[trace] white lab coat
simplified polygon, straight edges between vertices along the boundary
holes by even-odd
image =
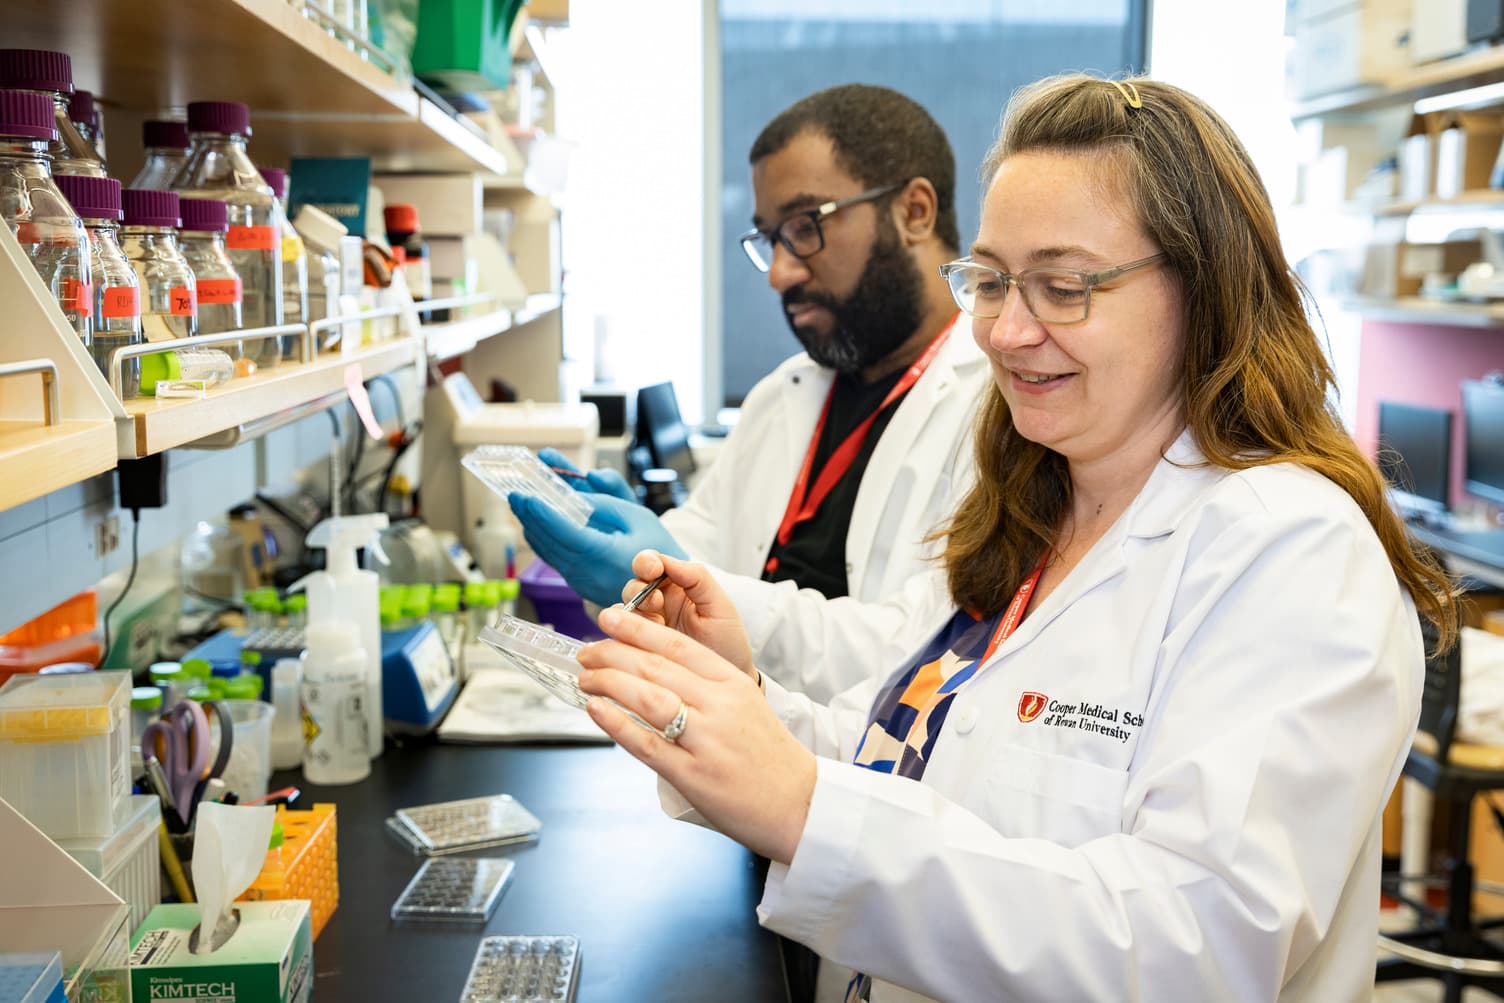
[[[847,664],[846,671],[829,671],[811,663],[785,664],[777,650],[763,650],[778,629],[809,630],[827,622],[822,594],[787,582],[762,582],[763,566],[835,375],[802,353],[786,361],[754,387],[744,403],[739,420],[715,462],[683,506],[664,514],[663,523],[693,559],[709,565],[747,623],[759,665],[773,677],[818,699],[829,699],[865,677],[861,667]],[[854,605],[873,602],[897,591],[927,568],[937,548],[923,540],[942,521],[969,486],[973,475],[972,429],[978,398],[988,379],[988,366],[964,323],[956,326],[925,372],[900,403],[873,452],[861,480],[846,539],[847,580]],[[858,621],[862,614],[855,609],[828,622]]]
[[[786,725],[822,758],[806,825],[791,866],[773,864],[758,913],[765,926],[876,977],[872,1001],[1259,1001],[1343,1003],[1371,999],[1377,921],[1381,810],[1414,735],[1424,656],[1416,615],[1369,524],[1349,497],[1326,479],[1290,464],[1234,472],[1161,463],[1129,510],[999,649],[986,671],[957,695],[921,783],[898,779],[850,764],[880,677],[821,707],[770,682],[768,699]],[[943,595],[916,587],[914,617],[933,632],[953,613]],[[1029,691],[1048,696],[1048,710],[1025,723],[1020,700]],[[1200,459],[1186,435],[1169,454],[1180,463]],[[1086,703],[1116,714],[1110,722],[1084,712]]]

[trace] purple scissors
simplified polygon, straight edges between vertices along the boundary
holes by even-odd
[[[204,710],[195,701],[183,700],[178,703],[165,718],[150,725],[142,732],[142,749],[143,760],[160,760],[167,781],[174,808],[185,825],[192,812],[195,789],[208,764],[210,747],[209,725]]]

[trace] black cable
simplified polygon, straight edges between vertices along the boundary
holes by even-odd
[[[99,667],[103,667],[109,655],[111,640],[110,618],[129,592],[134,582],[137,573],[139,561],[139,534],[141,522],[139,508],[131,508],[133,524],[131,539],[131,562],[127,581],[119,594],[107,609],[103,616],[104,639],[103,651],[100,658]]]
[[[343,484],[345,491],[345,505],[349,514],[356,514],[356,503],[355,476],[364,452],[367,436],[364,428],[357,423],[355,434],[355,444]]]
[[[343,486],[336,484],[339,458],[343,448],[343,431],[335,408],[331,408],[324,413],[329,415],[334,431],[334,438],[331,450],[330,480],[329,489],[329,503],[331,516],[339,508],[342,500],[337,491]]]
[[[258,491],[255,495],[255,500],[289,523],[298,531],[300,536],[305,536],[313,528],[306,524],[278,501],[270,496]]]
[[[412,434],[404,436],[402,443],[393,451],[393,455],[385,470],[378,493],[374,510],[378,513],[385,512],[386,499],[390,482],[399,461],[408,448],[415,443],[422,433],[422,421],[415,421]]]

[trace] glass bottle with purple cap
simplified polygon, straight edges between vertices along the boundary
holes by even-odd
[[[142,139],[146,163],[127,187],[134,189],[168,190],[186,162],[190,144],[186,122],[150,119],[142,124]]]
[[[34,49],[0,49],[0,88],[32,90],[48,94],[52,104],[56,134],[49,144],[53,175],[80,174],[103,177],[107,174],[98,152],[82,135],[69,117],[68,102],[74,90],[70,57],[67,53]]]
[[[0,90],[0,213],[63,311],[66,321],[86,346],[91,343],[93,311],[88,237],[83,224],[54,182],[46,150],[56,133],[50,97],[33,91]]]
[[[279,168],[262,168],[260,172],[272,189],[277,201],[277,222],[281,236],[281,252],[283,275],[283,295],[284,323],[309,323],[308,306],[308,274],[307,253],[301,238],[289,221],[287,214],[288,172]]]
[[[242,329],[242,281],[226,251],[223,235],[229,230],[226,203],[217,199],[187,199],[180,203],[181,222],[180,243],[183,254],[194,274],[197,293],[199,334],[211,334]],[[225,346],[232,356],[239,359],[242,351],[240,346]]]
[[[121,231],[122,246],[140,281],[142,293],[142,326],[145,339],[151,342],[165,342],[197,334],[197,299],[196,280],[178,245],[177,228],[180,222],[180,199],[176,192],[131,189],[122,192],[123,225]]]
[[[215,198],[225,201],[230,219],[226,245],[243,285],[242,317],[247,328],[279,325],[284,321],[280,234],[277,226],[275,196],[250,159],[245,148],[251,131],[247,105],[237,102],[205,101],[188,104],[188,124],[191,146],[187,161],[171,186],[185,198]],[[268,366],[297,352],[297,336],[256,342],[246,347],[259,366]]]
[[[121,186],[117,179],[65,174],[55,179],[59,188],[82,219],[89,236],[91,275],[93,282],[93,331],[91,353],[97,365],[108,379],[112,353],[118,349],[143,343],[139,281],[118,242],[118,222],[121,217]],[[131,358],[122,365],[121,397],[126,400],[139,394],[140,358]]]

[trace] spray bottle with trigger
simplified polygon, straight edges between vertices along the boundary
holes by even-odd
[[[368,687],[366,703],[369,749],[371,758],[381,755],[383,740],[381,641],[379,611],[379,575],[374,571],[362,570],[357,563],[357,552],[366,547],[374,548],[379,558],[385,560],[379,545],[379,533],[388,527],[388,517],[383,513],[355,516],[335,516],[320,523],[306,536],[306,547],[326,550],[326,570],[309,574],[291,587],[290,592],[303,587],[308,596],[307,616],[309,628],[338,621],[350,622],[358,627],[360,645],[366,653]]]

